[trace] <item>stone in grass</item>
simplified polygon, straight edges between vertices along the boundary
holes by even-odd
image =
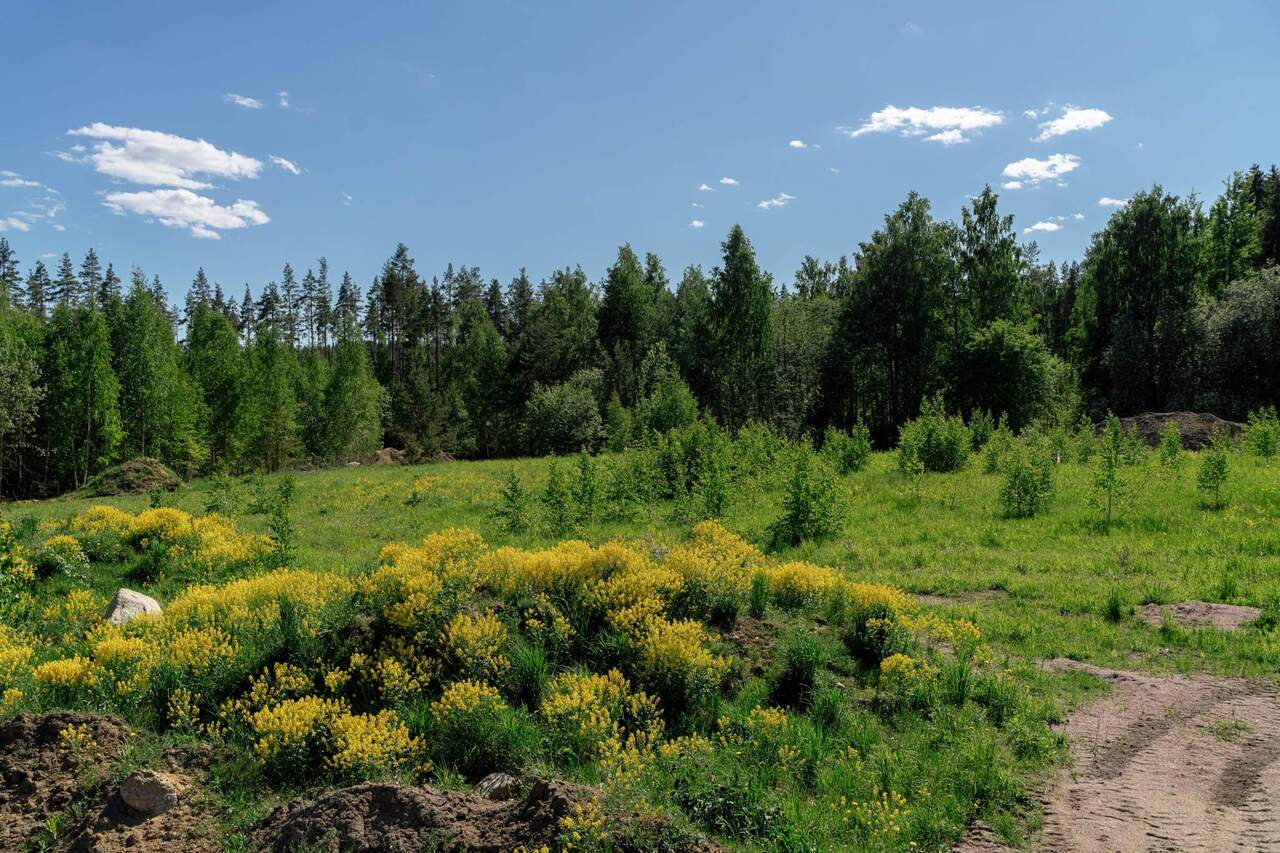
[[[521,786],[518,778],[506,773],[495,772],[487,775],[475,786],[474,792],[492,801],[510,800],[517,797]]]
[[[131,773],[120,785],[120,795],[125,804],[135,811],[148,816],[155,816],[163,813],[177,805],[179,796],[178,788],[168,776],[148,770]]]
[[[157,601],[148,596],[126,588],[120,588],[114,596],[104,612],[104,618],[114,625],[122,625],[144,614],[161,614],[161,607]]]

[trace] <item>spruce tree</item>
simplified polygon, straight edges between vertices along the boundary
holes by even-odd
[[[54,304],[65,304],[73,305],[77,303],[79,295],[79,283],[69,254],[64,253],[59,262],[58,273],[51,290],[50,297]]]
[[[82,301],[86,304],[92,303],[99,297],[103,279],[99,260],[94,249],[90,248],[83,259],[79,278],[80,294],[76,296],[77,301]]]
[[[47,328],[47,344],[42,372],[45,378],[48,443],[52,472],[60,486],[80,487],[93,474],[115,461],[123,436],[119,413],[118,382],[111,363],[111,349],[106,321],[102,312],[92,307],[75,308],[63,300],[54,310]]]
[[[47,304],[51,296],[53,286],[44,263],[38,260],[27,279],[26,290],[26,306],[38,320],[43,322],[47,315]]]
[[[772,310],[773,296],[770,277],[759,269],[752,246],[740,226],[735,224],[722,244],[723,266],[714,270],[712,278],[712,326],[716,371],[716,400],[718,413],[725,424],[734,430],[754,417],[764,417],[767,413],[769,382],[772,371]]]

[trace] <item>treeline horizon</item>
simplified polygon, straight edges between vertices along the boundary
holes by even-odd
[[[739,225],[722,242],[722,263],[708,272],[691,264],[674,284],[658,256],[623,246],[598,284],[578,267],[559,269],[535,285],[523,269],[506,286],[472,266],[453,266],[427,280],[401,243],[366,289],[344,272],[335,289],[324,258],[300,276],[286,262],[280,279],[236,299],[198,270],[180,309],[170,305],[163,284],[133,266],[127,283],[90,248],[78,268],[66,253],[52,271],[38,261],[23,276],[15,249],[0,237],[0,497],[45,497],[75,488],[110,465],[138,456],[156,457],[186,476],[216,470],[274,469],[304,461],[329,463],[361,458],[386,445],[404,448],[413,458],[535,455],[624,446],[707,416],[731,430],[759,420],[792,437],[863,424],[878,445],[888,446],[925,400],[941,394],[951,412],[1003,414],[1012,428],[1181,407],[1237,418],[1280,399],[1280,173],[1255,167],[1231,175],[1207,211],[1195,196],[1178,198],[1155,185],[1112,214],[1079,261],[1041,264],[1035,242],[1023,242],[989,186],[962,207],[957,221],[935,219],[928,201],[913,191],[851,256],[825,261],[807,256],[789,283],[777,287]]]

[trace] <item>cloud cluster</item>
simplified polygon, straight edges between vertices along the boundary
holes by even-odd
[[[1092,108],[1083,108],[1066,105],[1059,117],[1040,124],[1041,133],[1035,138],[1038,142],[1075,132],[1096,129],[1113,120],[1112,116],[1103,110]]]
[[[841,128],[849,137],[854,138],[867,134],[898,131],[904,136],[925,137],[925,141],[934,141],[949,145],[968,141],[973,133],[1003,123],[1004,119],[1003,113],[980,107],[959,107],[901,108],[890,105],[873,113],[865,123],[856,129]]]
[[[788,144],[790,148],[797,149],[804,149],[809,146],[803,141],[799,139],[791,139]]]
[[[57,155],[64,160],[91,164],[96,171],[111,178],[161,189],[106,192],[102,203],[115,213],[140,215],[169,227],[184,229],[199,239],[219,239],[222,231],[269,223],[270,219],[255,200],[239,199],[229,205],[220,204],[213,198],[194,191],[213,189],[213,179],[231,180],[256,179],[265,165],[255,158],[222,149],[202,139],[191,139],[160,131],[114,126],[99,122],[68,131],[68,135],[96,140],[89,149],[79,144]],[[295,175],[302,170],[289,160],[272,154],[269,162]],[[240,106],[257,107],[235,101]]]
[[[1004,188],[1013,190],[1021,189],[1028,185],[1034,186],[1046,181],[1057,181],[1062,185],[1061,178],[1079,167],[1081,163],[1080,158],[1071,154],[1054,154],[1044,159],[1040,159],[1029,157],[1010,163],[1004,167],[1002,174],[1007,180],[1000,185]]]
[[[39,182],[28,179],[18,173],[6,170],[0,171],[0,187],[15,188],[40,188],[43,186]]]
[[[723,177],[718,181],[722,185],[731,186],[735,186],[739,185],[739,181],[731,177]]]
[[[756,206],[761,209],[767,210],[773,208],[778,208],[786,206],[797,197],[784,193],[780,193],[773,197],[760,201]]]
[[[259,160],[234,152],[224,151],[202,139],[191,139],[163,132],[114,126],[98,122],[68,132],[69,135],[96,139],[91,152],[78,159],[92,164],[99,173],[135,183],[196,189],[209,189],[213,184],[198,178],[204,176],[236,180],[257,177],[263,165]],[[73,154],[62,158],[76,160]]]
[[[1063,228],[1057,221],[1037,221],[1037,222],[1030,226],[1024,228],[1022,233],[1047,232],[1055,232]]]
[[[220,239],[220,231],[265,224],[271,220],[255,201],[241,199],[228,206],[220,206],[212,199],[185,189],[159,189],[136,192],[112,192],[104,196],[104,205],[118,214],[131,213],[152,218],[169,227],[188,229],[193,236],[204,239]]]
[[[247,109],[262,109],[264,105],[263,102],[255,98],[232,93],[226,93],[222,99],[226,102]]]
[[[272,164],[294,175],[300,175],[302,171],[300,167],[288,159],[274,155],[270,155],[269,159]]]
[[[1116,198],[1104,196],[1099,198],[1097,205],[1104,207],[1122,207],[1127,205],[1131,200],[1127,198]]]
[[[29,223],[17,217],[4,217],[0,219],[0,232],[5,231],[29,231],[30,227]]]
[[[701,230],[705,224],[702,220],[696,219],[691,220],[688,226],[690,229],[697,230]]]

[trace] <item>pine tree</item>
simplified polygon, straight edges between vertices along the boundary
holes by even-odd
[[[498,279],[494,278],[490,282],[485,294],[485,307],[493,326],[506,338],[505,330],[508,324],[506,305],[501,285]]]
[[[317,306],[319,301],[318,286],[318,280],[312,270],[308,269],[302,278],[300,296],[299,322],[303,334],[306,338],[309,347],[313,348],[317,346],[318,338]]]
[[[114,272],[113,265],[109,263],[99,289],[98,298],[99,304],[105,306],[122,296],[122,282],[118,275]]]
[[[87,252],[82,262],[79,280],[81,291],[75,300],[82,301],[86,304],[91,304],[98,299],[103,280],[100,262],[94,249],[90,248]]]
[[[290,348],[296,348],[300,339],[301,303],[301,293],[291,264],[285,263],[282,273],[282,281],[279,288],[278,303],[278,324],[284,340]]]
[[[246,282],[244,293],[239,308],[239,313],[236,322],[236,330],[247,345],[252,340],[254,327],[256,323],[256,307],[249,286]]]
[[[22,292],[21,281],[16,254],[6,239],[0,236],[0,303],[7,303],[13,305],[22,305]]]
[[[647,279],[636,255],[628,244],[619,248],[615,263],[606,274],[598,317],[598,335],[601,344],[611,360],[611,383],[625,405],[634,405],[637,399],[636,378],[639,363],[653,339],[654,287]]]
[[[508,344],[515,348],[526,334],[530,318],[533,312],[536,301],[535,291],[524,267],[508,286],[506,299],[508,323],[505,333]]]
[[[724,423],[733,429],[753,418],[766,416],[771,372],[772,320],[773,296],[770,277],[759,269],[752,246],[740,226],[735,225],[722,245],[723,265],[715,270],[712,277],[712,327],[717,369],[717,409]]]
[[[339,289],[333,324],[334,336],[335,340],[342,340],[345,336],[354,332],[358,336],[359,331],[358,326],[361,317],[360,296],[358,288],[352,280],[349,272],[344,272]]]
[[[79,294],[79,283],[76,277],[73,265],[69,254],[64,253],[59,262],[58,275],[54,282],[49,296],[55,304],[67,304],[72,305],[76,304]]]
[[[184,325],[190,325],[193,314],[199,309],[206,307],[211,303],[212,295],[210,284],[202,267],[197,270],[185,299],[183,321]]]
[[[331,283],[330,285],[327,260],[322,257],[318,263],[318,274],[316,278],[314,302],[314,332],[317,343],[322,349],[328,349],[332,337],[336,337],[333,313]]]
[[[38,261],[27,279],[26,292],[26,303],[27,307],[39,321],[44,321],[47,315],[47,302],[51,295],[53,286],[46,268],[43,262]]]

